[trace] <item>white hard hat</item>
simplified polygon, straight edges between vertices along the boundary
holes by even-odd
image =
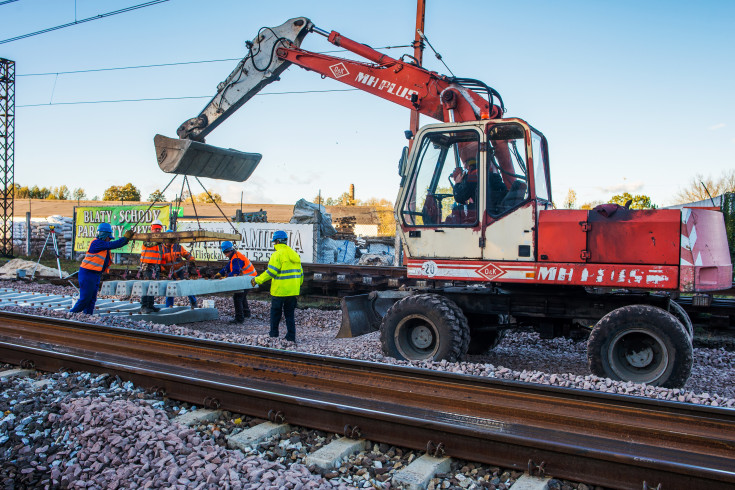
[[[163,224],[158,218],[151,223],[151,226],[155,226],[157,225],[163,227]]]

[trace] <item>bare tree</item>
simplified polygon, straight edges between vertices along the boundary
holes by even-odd
[[[715,179],[710,176],[705,178],[701,174],[697,174],[684,188],[679,190],[674,198],[677,204],[681,204],[709,199],[710,195],[714,197],[729,192],[735,192],[735,170],[724,171],[719,178]]]

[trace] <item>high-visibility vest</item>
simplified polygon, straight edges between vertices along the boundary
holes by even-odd
[[[191,255],[188,251],[178,244],[167,246],[164,247],[163,262],[167,267],[171,267],[175,272],[186,266],[186,261]],[[181,257],[185,259],[184,261],[180,261]]]
[[[109,257],[110,253],[109,250],[105,250],[95,253],[90,253],[88,248],[88,251],[85,256],[80,266],[84,268],[92,271],[108,273],[110,268],[111,259],[108,263],[106,269],[104,266],[106,258]],[[91,243],[90,246],[91,249]]]
[[[255,280],[257,284],[262,284],[269,280],[272,280],[270,294],[277,297],[298,296],[303,282],[303,271],[299,255],[292,249],[283,243],[274,245],[275,251],[271,256],[266,270],[260,275]]]
[[[253,276],[257,274],[254,267],[247,257],[238,251],[235,251],[233,255],[230,259],[229,266],[229,272],[232,273],[233,269],[232,263],[235,258],[240,259],[243,263],[243,267],[241,271],[240,275],[249,275]]]
[[[163,257],[162,249],[161,245],[156,244],[156,245],[148,247],[150,246],[143,245],[141,255],[141,263],[160,264],[162,263]]]

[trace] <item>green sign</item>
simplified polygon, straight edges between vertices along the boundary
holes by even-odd
[[[74,207],[75,222],[74,231],[74,244],[73,251],[78,252],[86,252],[92,240],[96,238],[98,224],[105,222],[111,224],[113,231],[113,240],[120,238],[127,230],[132,229],[138,233],[146,233],[151,231],[151,223],[157,219],[162,221],[164,230],[168,228],[170,216],[170,205],[165,204],[151,206],[144,205],[101,206],[91,207]],[[135,241],[113,251],[119,253],[140,253],[142,245],[141,241]]]

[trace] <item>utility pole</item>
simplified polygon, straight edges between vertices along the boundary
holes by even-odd
[[[13,258],[13,222],[14,200],[14,142],[15,120],[15,62],[0,57],[0,255]]]
[[[423,53],[424,45],[421,37],[418,32],[424,32],[425,16],[425,6],[426,0],[417,0],[417,5],[416,26],[414,32],[415,39],[413,44],[414,50],[414,57],[419,66],[422,66]],[[414,137],[417,133],[419,128],[419,121],[420,113],[416,110],[412,110],[410,117],[410,129]]]

